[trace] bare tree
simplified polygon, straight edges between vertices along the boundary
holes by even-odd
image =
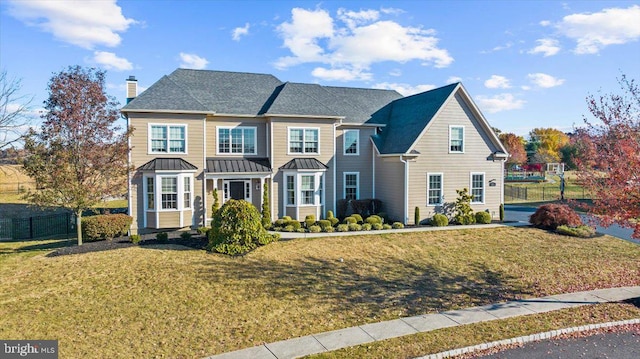
[[[29,107],[33,98],[28,96],[19,94],[22,87],[21,80],[13,78],[9,78],[6,71],[2,70],[0,73],[0,150],[7,148],[21,139],[22,135],[26,132],[26,127],[29,123],[29,119],[27,115],[30,109]]]

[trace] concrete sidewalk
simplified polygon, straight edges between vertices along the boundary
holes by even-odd
[[[567,308],[585,305],[620,301],[640,296],[640,286],[634,286],[572,293],[500,303],[433,314],[402,318],[383,322],[369,324],[300,337],[207,357],[206,359],[275,359],[296,358],[312,354],[326,352],[357,345],[454,326],[547,312]]]

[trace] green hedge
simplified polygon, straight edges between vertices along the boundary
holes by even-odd
[[[82,230],[84,241],[95,241],[108,239],[109,240],[127,234],[133,220],[133,217],[123,214],[109,214],[105,215],[99,215],[82,218]]]

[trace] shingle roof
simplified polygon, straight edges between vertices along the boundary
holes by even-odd
[[[406,153],[410,148],[444,103],[459,85],[459,83],[455,83],[443,87],[396,100],[392,102],[375,113],[372,117],[376,119],[377,123],[381,122],[385,124],[380,134],[373,136],[374,141],[378,150],[382,154],[391,154]]]
[[[314,158],[295,158],[282,166],[281,165],[280,169],[303,170],[317,170],[328,169],[328,166],[327,166],[318,160]]]
[[[207,158],[207,172],[214,173],[258,173],[271,172],[271,166],[268,158]]]
[[[186,161],[182,159],[176,158],[156,158],[146,163],[139,167],[139,170],[146,171],[156,171],[163,170],[174,171],[197,170],[197,167]]]

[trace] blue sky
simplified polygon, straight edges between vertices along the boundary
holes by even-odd
[[[135,74],[142,89],[179,67],[231,71],[271,73],[283,81],[317,83],[325,85],[396,89],[405,96],[461,80],[491,124],[503,131],[526,135],[534,127],[553,127],[568,132],[587,115],[585,96],[618,91],[617,79],[622,73],[640,81],[640,3],[632,1],[213,1],[9,1],[0,2],[0,66],[9,76],[22,79],[23,93],[34,96],[33,106],[36,113],[47,96],[46,85],[52,74],[72,65],[100,67],[107,70],[108,92],[125,104],[124,79]]]

